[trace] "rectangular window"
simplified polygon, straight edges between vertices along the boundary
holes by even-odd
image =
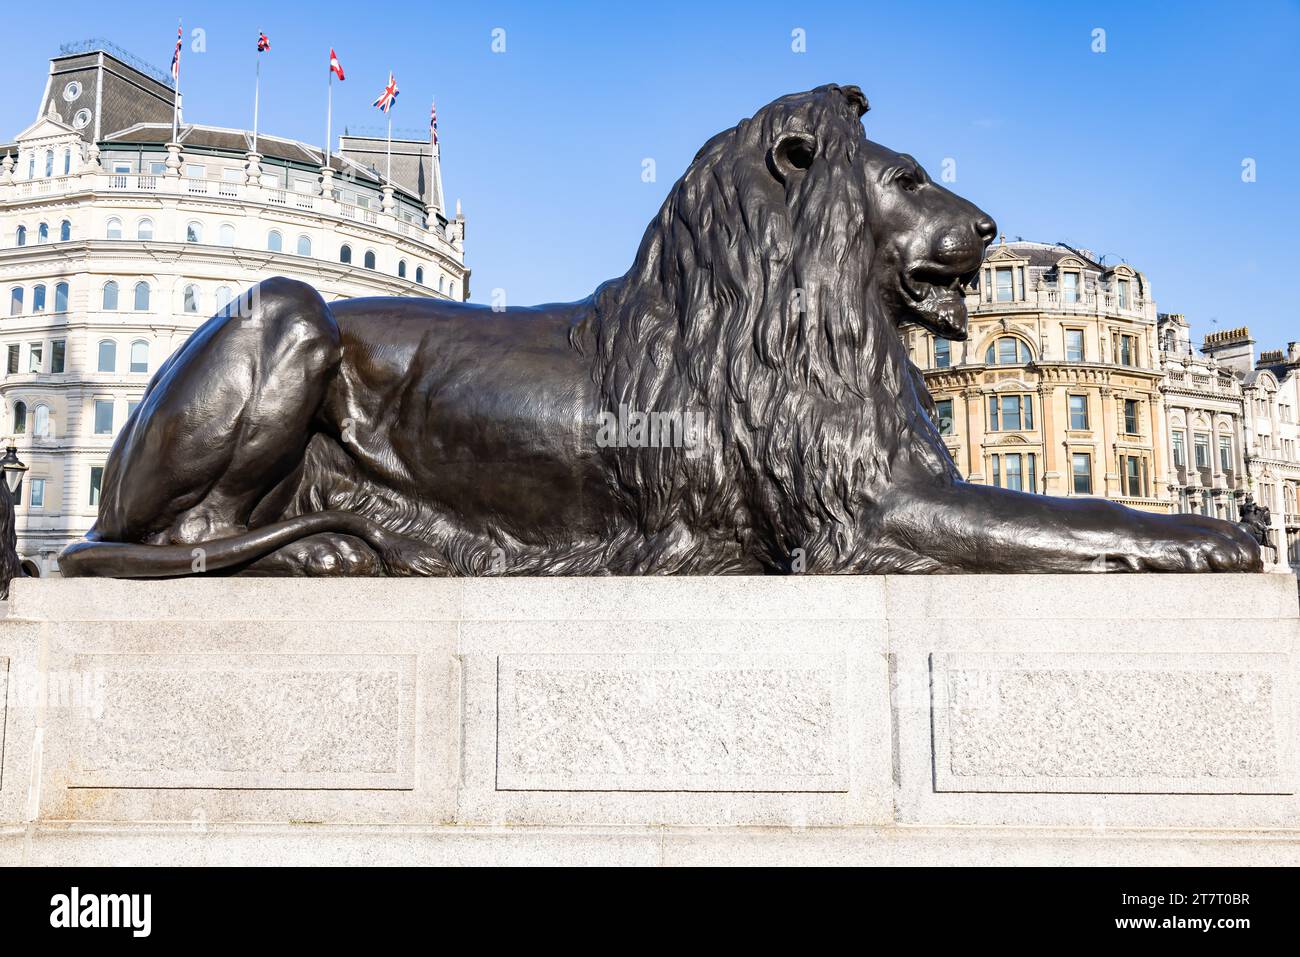
[[[1032,401],[1032,396],[1024,395],[1006,395],[999,397],[989,397],[990,419],[989,431],[1009,431],[1030,430],[1034,428]]]
[[[1016,396],[1002,396],[1001,401],[1001,414],[1003,430],[1009,431],[1020,430],[1022,421],[1020,397]]]
[[[99,504],[100,500],[104,467],[90,467],[90,478],[89,505],[96,508]]]
[[[31,480],[30,485],[31,489],[30,508],[34,509],[43,508],[45,495],[45,483],[47,481],[43,478],[36,478]]]
[[[1197,468],[1210,468],[1210,442],[1208,434],[1198,433],[1194,437],[1194,444],[1195,464]]]
[[[66,340],[54,340],[51,344],[52,348],[51,353],[51,373],[60,374],[65,371]]]
[[[1118,286],[1118,304],[1120,309],[1129,309],[1129,281],[1120,279],[1117,284]]]
[[[995,269],[996,293],[996,300],[1000,302],[1008,302],[1013,300],[1014,293],[1013,282],[1013,272],[1010,267]]]
[[[1093,488],[1092,484],[1091,455],[1087,453],[1073,453],[1072,460],[1073,491],[1077,494],[1092,494]]]
[[[1070,425],[1071,430],[1085,430],[1089,429],[1087,395],[1070,395],[1068,398]]]
[[[1065,329],[1065,344],[1066,360],[1076,362],[1084,361],[1084,331],[1080,329]]]
[[[1027,456],[1027,478],[1024,491],[1035,493],[1038,491],[1037,481],[1036,454],[1030,452]]]
[[[1079,302],[1079,285],[1080,275],[1076,272],[1063,272],[1063,294],[1064,302],[1068,304],[1073,304]]]
[[[113,400],[95,399],[94,404],[94,434],[99,435],[112,435],[114,404]]]
[[[24,310],[24,291],[23,287],[14,287],[11,291],[11,298],[10,315],[13,316],[21,315]]]
[[[1023,491],[1022,472],[1022,456],[1018,454],[1005,455],[1005,488],[1018,491]]]
[[[20,346],[16,344],[8,345],[7,354],[7,361],[6,368],[8,374],[15,374],[19,373]]]
[[[941,435],[954,435],[953,410],[953,400],[945,399],[936,402],[936,411],[937,427]]]
[[[989,431],[1000,431],[999,414],[999,405],[997,396],[992,396],[988,398],[989,418]]]
[[[194,179],[202,179],[206,178],[207,172],[206,166],[202,164],[188,163],[185,168],[185,174],[187,178]]]
[[[1138,400],[1132,399],[1125,399],[1123,410],[1125,432],[1130,435],[1135,435],[1139,434],[1139,404]]]
[[[1120,364],[1131,367],[1136,366],[1136,341],[1134,337],[1122,334],[1119,338],[1119,354]]]
[[[1141,478],[1141,466],[1140,459],[1136,456],[1125,456],[1125,473],[1127,493],[1130,497],[1141,497],[1142,493]]]
[[[223,168],[221,176],[222,180],[228,183],[243,183],[245,176],[245,170],[238,168]]]
[[[1222,471],[1227,472],[1233,471],[1232,450],[1232,444],[1230,436],[1220,436],[1219,441],[1220,466]]]
[[[31,373],[41,373],[43,370],[43,342],[34,342],[29,344],[29,356],[28,371]]]
[[[1185,467],[1186,464],[1185,433],[1178,431],[1172,433],[1173,445],[1173,453],[1174,463],[1176,467]]]
[[[992,477],[992,483],[994,487],[1002,488],[1001,469],[1001,457],[995,455],[991,457]]]
[[[129,420],[140,404],[140,400],[128,400],[127,405],[127,419]]]
[[[951,344],[949,340],[943,339],[936,339],[934,346],[934,363],[936,368],[946,368],[950,366],[951,362]]]
[[[151,175],[157,176],[166,175],[166,163],[161,161],[154,161],[149,163],[149,170]]]
[[[132,173],[132,163],[119,161],[113,163],[113,173],[120,175]]]

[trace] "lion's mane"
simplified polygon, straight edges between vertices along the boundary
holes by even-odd
[[[675,186],[645,234],[631,271],[597,291],[592,314],[573,331],[574,344],[593,357],[593,376],[609,408],[702,414],[707,426],[694,455],[656,449],[618,449],[608,458],[651,548],[642,547],[641,564],[662,571],[720,572],[749,570],[870,571],[915,567],[916,556],[882,551],[872,531],[880,497],[904,463],[933,477],[956,478],[955,469],[925,410],[925,387],[870,280],[873,251],[861,121],[868,104],[858,88],[831,85],[782,98],[707,143]],[[767,148],[790,129],[816,137],[817,155],[802,175],[784,179],[774,174]]]

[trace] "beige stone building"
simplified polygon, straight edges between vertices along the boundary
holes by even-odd
[[[1157,311],[1146,276],[1126,264],[1102,265],[1089,251],[1058,244],[1004,241],[990,247],[979,277],[966,295],[971,334],[965,343],[947,342],[915,327],[903,331],[913,360],[922,368],[937,406],[940,428],[961,472],[969,481],[1043,494],[1106,497],[1143,510],[1168,513],[1174,507],[1168,492],[1168,440],[1157,335]]]

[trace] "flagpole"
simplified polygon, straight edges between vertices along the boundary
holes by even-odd
[[[324,152],[325,160],[324,165],[329,166],[330,164],[332,132],[332,80],[334,73],[332,65],[328,72],[327,115],[327,133],[325,141],[325,148]]]
[[[252,152],[257,153],[259,111],[260,89],[260,70],[261,52],[259,48],[257,55],[255,74],[255,92],[253,126]]]
[[[175,55],[176,61],[176,66],[174,82],[174,99],[173,110],[172,143],[177,142],[178,134],[180,82],[180,49],[182,30],[182,23],[178,18],[178,44]]]
[[[392,129],[392,119],[391,102],[387,113],[388,113],[387,153],[387,162],[386,179],[387,183],[391,185],[391,151]]]

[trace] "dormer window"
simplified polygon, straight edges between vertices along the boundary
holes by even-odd
[[[1117,281],[1118,293],[1118,304],[1120,309],[1128,309],[1130,300],[1129,287],[1129,281],[1126,279],[1121,279]]]
[[[995,297],[997,302],[1009,302],[1014,300],[1014,275],[1011,267],[1000,267],[995,270]]]
[[[1075,304],[1079,302],[1080,284],[1080,273],[1073,271],[1064,271],[1062,274],[1062,294],[1063,302],[1070,304]]]

